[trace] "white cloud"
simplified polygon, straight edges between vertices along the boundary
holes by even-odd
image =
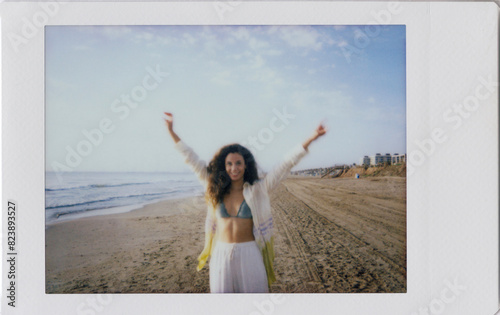
[[[176,39],[171,37],[163,36],[155,36],[155,38],[156,42],[154,43],[161,45],[159,46],[164,46],[171,45],[176,42]]]
[[[371,121],[384,122],[394,122],[400,124],[406,121],[405,113],[393,110],[376,105],[375,106],[359,108],[356,114],[356,116],[363,120]]]
[[[234,40],[242,42],[248,45],[249,49],[259,54],[269,56],[279,56],[283,54],[283,51],[272,47],[268,42],[263,40],[254,35],[259,33],[258,29],[254,29],[253,36],[250,33],[247,27],[243,27],[233,28],[228,27],[224,29],[231,37],[227,41],[231,44],[235,43],[238,44],[237,42],[233,42]],[[242,58],[239,55],[236,59]]]
[[[48,77],[47,80],[47,86],[52,89],[60,91],[63,90],[71,89],[77,87],[73,84],[69,83],[66,81],[51,77]]]
[[[128,26],[76,26],[75,29],[79,32],[83,34],[92,35],[100,35],[108,38],[109,39],[118,39],[123,37],[128,36],[133,32],[133,28]]]
[[[353,33],[355,39],[366,38],[367,36],[362,30],[358,28],[354,28]]]
[[[225,70],[217,73],[209,80],[216,85],[225,86],[231,85],[232,82],[231,77],[231,71],[229,70]]]
[[[85,45],[77,45],[73,46],[73,49],[77,51],[85,51],[92,50],[89,46]]]
[[[274,86],[282,86],[284,82],[279,73],[271,69],[267,68],[263,68],[256,72],[255,73],[255,74],[250,77],[252,81],[257,81],[263,83],[268,87],[270,88]]]
[[[152,58],[161,58],[162,56],[161,54],[152,52],[152,53],[147,54]]]
[[[262,68],[264,66],[265,62],[261,55],[256,55],[254,59],[251,64],[251,68],[258,69],[258,68]]]
[[[155,37],[152,33],[148,32],[140,32],[135,34],[135,38],[140,41],[142,40],[149,41],[153,40]]]
[[[299,109],[307,109],[308,111],[330,115],[345,115],[352,111],[351,101],[351,97],[338,90],[319,90],[311,89],[304,85],[301,90],[299,89],[292,94],[292,105]]]
[[[102,27],[103,26],[96,28],[101,31],[101,34],[109,38],[110,39],[117,39],[126,36],[131,35],[129,34],[133,31],[130,27],[126,26],[106,26]]]
[[[214,55],[219,48],[220,45],[218,44],[216,35],[214,33],[210,27],[204,25],[203,30],[199,35],[198,38],[201,42],[205,43],[204,46],[204,52],[210,54],[210,55]]]
[[[348,43],[344,40],[340,41],[337,45],[339,47],[344,47],[348,45]]]
[[[187,44],[192,45],[196,44],[198,40],[190,34],[188,33],[184,33],[183,35],[184,43]]]
[[[283,51],[274,49],[269,49],[271,50],[267,50],[262,53],[269,56],[279,56],[283,54]]]
[[[235,29],[229,29],[232,36],[238,40],[248,40],[250,37],[250,35],[247,28],[245,27],[239,27]]]
[[[249,51],[244,51],[246,52],[235,54],[230,55],[228,56],[236,60],[240,60],[244,58],[248,58],[252,56],[252,53]]]
[[[331,46],[339,42],[325,33],[320,32],[315,28],[311,26],[276,26],[272,27],[268,30],[268,35],[272,35],[276,34],[289,46],[293,48],[297,48],[302,49],[306,51],[310,50],[319,51],[326,46]]]
[[[301,48],[312,49],[317,51],[322,48],[321,35],[314,29],[310,27],[294,26],[290,27],[286,26],[287,27],[280,27],[279,32],[281,39],[285,41],[289,46],[296,48]]]
[[[337,43],[337,41],[328,36],[323,36],[323,39],[326,44],[330,46],[332,46]]]
[[[269,93],[273,95],[272,89],[276,87],[281,87],[284,85],[285,81],[279,71],[270,67],[262,56],[259,54],[254,56],[253,60],[247,64],[240,67],[248,72],[247,77],[252,81],[260,82],[267,87]]]

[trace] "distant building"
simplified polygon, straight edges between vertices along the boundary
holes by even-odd
[[[384,162],[384,158],[380,153],[376,153],[376,155],[374,156],[370,156],[370,164],[373,165],[377,165]]]
[[[386,154],[387,155],[383,156],[382,163],[386,163],[391,164],[391,155],[390,153],[386,153]]]
[[[406,162],[406,154],[400,154],[396,153],[390,158],[392,159],[391,163],[393,164],[397,164],[401,163]]]
[[[360,159],[360,165],[370,165],[370,157],[368,156],[364,156],[364,157]]]
[[[406,154],[400,154],[396,153],[391,155],[389,152],[384,155],[379,154],[381,153],[377,153],[373,156],[364,156],[364,157],[360,159],[360,164],[363,165],[377,165],[385,163],[390,164],[397,164],[401,163],[406,162]]]

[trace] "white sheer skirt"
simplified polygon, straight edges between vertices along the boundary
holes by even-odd
[[[217,241],[211,256],[210,265],[210,289],[211,293],[268,293],[268,284],[266,272],[262,256],[256,242],[252,241],[239,243],[228,243]]]

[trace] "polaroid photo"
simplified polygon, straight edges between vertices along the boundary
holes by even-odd
[[[54,2],[0,2],[2,26],[2,118],[3,129],[2,312],[6,314],[193,314],[200,313],[268,315],[273,314],[495,314],[499,307],[498,124],[498,6],[494,3],[378,2],[264,2],[236,1],[194,2]]]

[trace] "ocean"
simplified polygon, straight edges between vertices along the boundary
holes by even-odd
[[[46,172],[45,193],[46,224],[89,216],[125,212],[139,208],[146,204],[163,200],[191,196],[203,195],[203,187],[193,173],[137,172],[72,172],[62,173],[60,179],[54,172]]]

